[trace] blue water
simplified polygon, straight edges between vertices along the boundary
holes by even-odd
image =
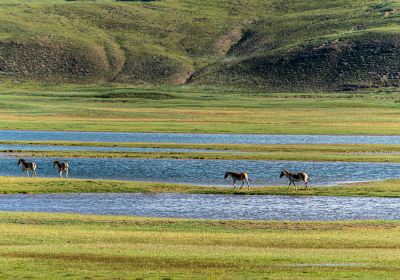
[[[399,209],[400,199],[396,198],[327,197],[259,196],[217,195],[200,195],[167,193],[155,194],[141,194],[55,194],[33,195],[0,195],[0,210],[5,211],[63,212],[89,214],[126,215],[159,217],[243,220],[290,220],[294,221],[311,220],[319,221],[324,220],[395,220],[400,219],[400,213]]]
[[[176,133],[123,133],[101,132],[67,132],[45,131],[16,131],[0,130],[0,140],[15,140],[38,141],[48,141],[52,140],[67,141],[111,142],[154,142],[177,143],[211,143],[254,144],[400,144],[400,136],[347,136],[341,135],[337,136],[329,135],[265,135],[243,134],[198,134]]]
[[[293,171],[307,171],[311,178],[311,185],[317,186],[324,185],[332,185],[349,182],[378,180],[394,178],[400,178],[400,164],[392,163],[363,163],[341,162],[318,162],[284,161],[228,160],[187,160],[165,159],[138,159],[116,158],[68,158],[70,166],[70,176],[76,178],[111,179],[116,179],[140,181],[156,181],[182,183],[201,185],[218,185],[231,186],[230,179],[224,180],[223,176],[226,171],[240,172],[245,171],[249,173],[253,186],[276,185],[287,185],[287,179],[279,177],[281,170],[285,169]],[[26,158],[26,160],[36,162],[38,166],[37,174],[41,177],[56,177],[56,169],[52,167],[54,158]],[[20,176],[20,168],[16,166],[17,158],[13,157],[0,157],[0,176]]]
[[[234,151],[222,150],[193,149],[177,148],[153,148],[131,147],[113,147],[91,146],[68,146],[46,145],[34,145],[0,144],[0,151],[87,151],[110,152],[164,152],[168,153],[172,152],[176,153],[188,152],[196,153],[205,152],[209,153],[216,152],[232,152]]]

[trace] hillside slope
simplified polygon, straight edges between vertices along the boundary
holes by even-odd
[[[0,79],[27,79],[52,82],[115,82],[139,84],[180,84],[189,83],[262,88],[275,91],[332,90],[348,90],[367,87],[396,86],[400,84],[399,34],[400,28],[400,1],[338,0],[330,1],[282,0],[220,0],[163,0],[151,2],[132,1],[128,2],[105,0],[90,1],[34,0],[3,1],[0,5]]]

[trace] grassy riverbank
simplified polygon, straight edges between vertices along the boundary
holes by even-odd
[[[6,278],[74,279],[78,278],[93,279],[220,279],[265,279],[266,275],[275,279],[339,279],[348,278],[371,279],[396,279],[400,270],[400,256],[398,251],[400,223],[396,222],[363,221],[351,222],[265,222],[188,220],[59,214],[31,213],[16,213],[0,212],[0,245],[2,249],[0,253],[1,277]]]
[[[227,151],[254,152],[295,152],[299,149],[309,152],[316,152],[347,153],[388,152],[386,153],[396,152],[400,153],[400,145],[372,144],[223,144],[212,144],[208,143],[204,144],[192,143],[179,143],[131,142],[94,142],[72,141],[18,141],[0,140],[0,145],[6,144],[15,145],[49,146],[90,147],[102,147],[135,148],[168,148],[197,149],[214,151],[218,151],[222,150]]]
[[[247,90],[191,86],[171,87],[135,87],[123,85],[107,86],[95,85],[89,86],[65,85],[15,84],[3,83],[0,87],[0,129],[95,131],[169,132],[208,133],[257,133],[280,134],[397,134],[400,129],[400,117],[398,113],[400,96],[396,91],[373,90],[369,92],[347,93],[269,93]]]
[[[289,191],[286,186],[282,187],[254,187],[249,190],[244,187],[240,190],[231,188],[231,182],[227,180],[227,187],[214,187],[198,186],[179,184],[151,182],[137,182],[110,180],[74,179],[38,178],[0,177],[0,194],[19,194],[62,193],[105,193],[109,192],[114,193],[164,193],[168,192],[192,194],[225,194],[248,195],[297,195],[302,196],[306,195],[329,196],[354,196],[377,197],[400,197],[400,180],[390,180],[362,183],[357,183],[346,185],[327,187],[314,187],[305,191],[301,185],[296,193],[292,187]]]
[[[34,141],[0,141],[0,144],[33,145],[53,145],[61,147],[66,146],[71,147],[72,151],[29,151],[7,150],[0,151],[9,155],[21,156],[71,158],[77,157],[100,158],[145,158],[162,159],[166,158],[177,159],[203,159],[244,160],[290,160],[313,161],[333,161],[356,162],[400,162],[400,145],[355,144],[308,144],[285,145],[279,144],[275,145],[223,144],[191,144],[169,143],[112,143],[90,142]],[[161,151],[149,152],[120,152],[74,151],[72,147],[82,147],[80,146],[97,147],[115,147],[140,148],[193,149],[193,151],[183,152],[165,152]],[[205,151],[195,151],[197,149]]]

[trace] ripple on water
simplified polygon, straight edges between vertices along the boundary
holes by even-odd
[[[4,144],[0,144],[0,151],[11,151],[9,150],[18,151],[88,151],[111,152],[145,152],[143,153],[152,152],[176,152],[183,153],[187,152],[196,153],[204,152],[208,153],[217,152],[222,152],[226,153],[235,151],[223,150],[197,149],[173,148],[153,148],[131,147],[113,147],[91,146],[74,146],[40,145],[30,145]]]
[[[201,160],[153,159],[104,158],[103,158],[67,158],[70,166],[70,176],[76,178],[115,179],[141,181],[157,181],[203,185],[216,185],[231,186],[231,179],[224,180],[223,177],[226,171],[249,172],[252,186],[279,185],[287,185],[287,178],[279,178],[280,170],[285,169],[293,171],[307,171],[310,175],[312,185],[318,186],[327,185],[332,185],[349,182],[380,180],[400,177],[400,164],[394,163],[363,163],[341,162],[318,162],[284,161],[236,160]],[[38,165],[38,177],[56,177],[57,173],[53,165],[54,158],[25,158],[30,161],[35,161]],[[20,168],[16,165],[17,157],[0,157],[0,176],[15,176],[20,174]]]
[[[396,220],[400,218],[398,207],[400,199],[396,198],[331,197],[314,196],[306,197],[280,196],[248,196],[226,195],[201,195],[168,193],[152,194],[95,194],[56,194],[34,195],[0,195],[0,211],[66,212],[73,213],[111,215],[127,215],[157,217],[192,218],[199,219],[255,220],[325,221],[344,220]]]
[[[277,135],[255,134],[201,134],[179,133],[134,133],[112,132],[78,132],[38,131],[24,131],[0,130],[0,139],[4,140],[35,141],[48,141],[52,140],[67,141],[111,142],[155,142],[178,143],[207,143],[211,144],[215,143],[250,144],[400,144],[400,136],[367,136],[345,135]]]

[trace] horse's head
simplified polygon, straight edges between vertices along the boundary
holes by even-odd
[[[287,174],[288,172],[285,170],[283,170],[280,174],[280,178],[281,178]]]
[[[18,166],[22,163],[26,162],[25,161],[24,159],[19,159],[17,165]]]
[[[53,167],[54,167],[59,164],[59,161],[55,160],[53,163]]]
[[[229,175],[229,172],[226,172],[224,176],[224,179],[227,179]]]

